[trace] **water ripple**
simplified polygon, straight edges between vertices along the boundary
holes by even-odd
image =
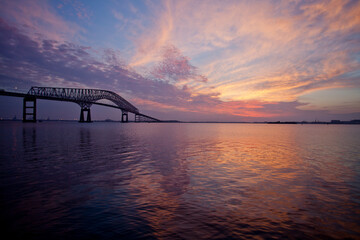
[[[69,238],[92,239],[232,239],[287,238],[297,239],[360,238],[360,130],[358,126],[332,125],[201,124],[134,124],[96,123],[85,125],[74,123],[53,123],[29,124],[0,122],[0,180],[2,223],[3,230],[16,238],[57,239]]]

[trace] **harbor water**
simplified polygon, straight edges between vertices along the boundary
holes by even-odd
[[[282,239],[360,239],[360,125],[270,124],[176,123],[136,123],[98,122],[87,124],[72,122],[44,122],[38,123],[0,122],[0,190],[1,226],[3,235],[8,233],[14,239]]]

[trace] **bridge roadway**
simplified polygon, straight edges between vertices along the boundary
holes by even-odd
[[[72,102],[79,104],[79,100],[73,99],[67,99],[49,96],[44,96],[32,95],[28,93],[11,92],[0,89],[0,95],[6,96],[19,97],[24,98],[23,115],[23,122],[36,122],[36,100],[33,99],[39,99],[59,101]],[[80,104],[81,108],[80,121],[78,122],[91,122],[90,111],[90,105],[94,104],[114,108],[122,110],[123,115],[122,116],[122,122],[128,122],[127,110],[122,107],[109,104],[102,103],[90,101],[81,100],[81,104],[86,106],[85,108]],[[152,121],[159,122],[160,120],[147,115],[141,113],[137,111],[129,111],[135,114],[135,122],[147,122]],[[33,101],[33,105],[27,108],[27,101]],[[26,109],[31,108],[33,109],[33,113],[27,114]],[[84,119],[83,114],[86,110],[88,114],[87,120]],[[27,115],[33,115],[33,119],[29,120],[27,119]],[[126,118],[123,117],[126,116]]]

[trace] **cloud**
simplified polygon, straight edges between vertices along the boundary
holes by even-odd
[[[200,74],[198,68],[191,64],[187,57],[181,53],[179,49],[173,46],[165,48],[160,61],[156,63],[153,72],[158,74],[156,78],[150,75],[146,76],[139,73],[129,64],[123,61],[118,51],[113,49],[98,50],[88,46],[84,46],[65,41],[36,37],[26,34],[18,28],[0,18],[0,87],[6,89],[16,87],[26,90],[33,85],[46,86],[94,88],[108,89],[118,93],[133,102],[142,111],[172,112],[173,116],[178,116],[180,120],[187,115],[196,119],[219,116],[224,119],[230,119],[236,117],[237,120],[241,120],[256,118],[266,119],[286,117],[298,117],[305,112],[310,112],[297,109],[301,104],[296,101],[287,102],[269,101],[263,101],[258,99],[242,100],[231,100],[225,101],[221,98],[222,92],[214,91],[198,91],[206,84],[205,76]],[[269,81],[268,85],[259,88],[271,88],[276,81]],[[260,84],[266,84],[263,80],[255,83]],[[193,85],[193,81],[201,86]]]
[[[225,103],[218,99],[218,94],[198,94],[186,86],[179,88],[167,82],[145,77],[139,74],[119,59],[116,51],[109,49],[102,52],[102,56],[103,61],[99,61],[93,54],[95,51],[91,48],[70,43],[44,39],[41,42],[32,40],[29,36],[23,34],[15,27],[8,25],[4,20],[0,19],[0,62],[1,60],[0,70],[1,74],[0,78],[1,88],[8,88],[17,84],[22,89],[29,89],[31,85],[69,87],[98,88],[110,89],[125,96],[144,106],[150,106],[161,109],[170,109],[179,111],[200,112],[216,112],[216,106],[220,106]],[[168,75],[173,73],[171,69],[163,69],[162,74]]]
[[[332,113],[352,113],[360,110],[360,87],[355,88],[328,89],[315,92],[311,92],[300,97],[298,101],[305,103],[305,104],[297,108],[304,110],[308,110],[319,109],[326,110]]]
[[[136,46],[136,51],[129,64],[134,67],[139,66],[143,66],[153,62],[159,60],[158,51],[163,47],[170,43],[170,41],[172,38],[171,33],[174,26],[172,19],[171,10],[171,1],[164,1],[163,4],[154,3],[148,0],[147,3],[148,12],[152,12],[153,16],[143,15],[137,11],[136,16],[143,16],[141,19],[143,20],[141,24],[138,23],[136,27],[138,29],[142,29],[133,38],[134,45]]]
[[[179,89],[172,85],[163,81],[159,81],[143,77],[123,62],[118,56],[118,52],[112,49],[108,49],[100,53],[100,56],[95,55],[98,51],[86,46],[82,46],[67,42],[62,42],[44,39],[40,41],[36,41],[28,36],[23,34],[15,27],[9,25],[4,20],[0,19],[0,59],[1,85],[4,88],[21,83],[23,89],[32,85],[74,87],[83,87],[102,88],[109,89],[129,95],[138,95],[145,99],[153,100],[155,99],[159,102],[169,102],[169,96],[172,96],[173,102],[179,101],[183,101],[191,95],[189,91],[184,88]],[[104,59],[100,62],[98,59]]]
[[[179,81],[184,81],[192,79],[196,81],[206,82],[209,80],[205,76],[198,74],[198,70],[195,66],[191,65],[188,58],[181,54],[181,52],[176,47],[172,45],[167,45],[169,46],[163,48],[162,58],[161,62],[157,63],[152,72],[151,72],[156,78],[165,80],[178,82]]]
[[[19,0],[17,1],[1,1],[1,7],[0,14],[2,18],[17,25],[21,30],[25,31],[35,39],[40,35],[49,39],[60,41],[68,39],[72,39],[78,36],[80,32],[85,31],[76,24],[67,21],[60,17],[52,7],[48,5],[46,1],[33,1]],[[85,16],[85,13],[80,13],[78,14]]]
[[[158,62],[159,58],[155,53],[165,45],[171,43],[181,49],[204,74],[209,80],[207,84],[197,84],[202,93],[221,92],[220,98],[225,101],[253,100],[253,99],[270,102],[277,101],[296,101],[298,97],[309,92],[329,88],[359,85],[359,79],[348,82],[344,75],[350,72],[358,71],[360,45],[357,36],[360,30],[360,1],[337,1],[332,1],[263,1],[224,1],[220,3],[216,1],[164,1],[161,7],[155,8],[153,18],[160,21],[153,20],[149,29],[138,35],[138,52],[135,58],[145,60],[136,62],[135,66]]]

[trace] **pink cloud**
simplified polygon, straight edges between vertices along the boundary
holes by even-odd
[[[61,41],[72,39],[84,30],[77,25],[69,22],[65,20],[56,13],[54,9],[48,5],[46,1],[29,1],[22,0],[18,1],[6,1],[2,2],[2,7],[0,11],[2,17],[9,21],[14,23],[23,30],[27,32],[34,37],[40,35],[49,39]]]
[[[172,45],[167,45],[169,46],[163,48],[162,60],[156,65],[151,73],[157,78],[164,80],[171,81],[175,81],[175,82],[187,80],[192,79],[196,81],[206,82],[209,80],[205,76],[197,74],[198,69],[189,63],[189,59],[182,54],[179,49]]]
[[[135,11],[137,18],[130,21],[134,29],[138,30],[133,34],[132,39],[136,48],[135,53],[130,62],[130,65],[134,67],[147,65],[155,62],[159,60],[158,52],[165,46],[171,42],[174,25],[171,12],[172,8],[172,3],[169,1],[164,1],[163,4],[154,3],[150,1],[146,1],[146,6],[153,14],[152,16],[144,15],[136,9],[136,12]],[[134,5],[130,4],[130,9],[132,9]],[[139,16],[141,20],[139,20]]]
[[[271,102],[276,101],[294,102],[302,95],[319,89],[359,85],[359,81],[355,79],[349,81],[344,75],[359,69],[359,62],[354,54],[359,51],[359,46],[354,35],[360,31],[359,1],[338,1],[304,1],[292,2],[282,1],[277,4],[268,2],[246,1],[227,1],[221,4],[217,1],[164,1],[163,8],[159,7],[154,10],[154,17],[160,21],[154,21],[148,30],[138,35],[138,43],[137,59],[145,59],[141,64],[155,63],[162,60],[155,53],[166,44],[172,43],[193,59],[196,59],[195,65],[210,79],[205,85],[197,81],[196,86],[204,93],[220,92],[222,101],[250,100],[254,99]],[[166,64],[158,67],[159,77],[166,77],[160,73],[168,68]],[[171,72],[177,80],[176,70]]]
[[[299,117],[306,112],[296,108],[301,105],[295,101],[286,103],[277,101],[269,102],[254,100],[225,101],[221,99],[221,92],[204,93],[197,91],[195,86],[177,85],[179,81],[185,81],[184,78],[202,79],[204,76],[197,73],[197,68],[189,63],[188,58],[182,55],[179,50],[172,46],[165,51],[163,58],[155,69],[159,71],[162,76],[174,78],[174,81],[166,81],[156,78],[143,76],[123,61],[118,51],[111,49],[101,51],[85,46],[54,40],[34,40],[31,36],[24,34],[17,28],[0,19],[0,73],[0,87],[5,89],[16,86],[22,89],[29,89],[31,85],[50,86],[100,88],[115,91],[137,105],[142,111],[149,112],[156,110],[161,113],[173,113],[172,117],[177,115],[181,121],[185,115],[201,118],[218,116],[217,120],[234,118],[241,119],[261,118],[262,119]],[[170,64],[158,69],[157,67],[168,62]]]

